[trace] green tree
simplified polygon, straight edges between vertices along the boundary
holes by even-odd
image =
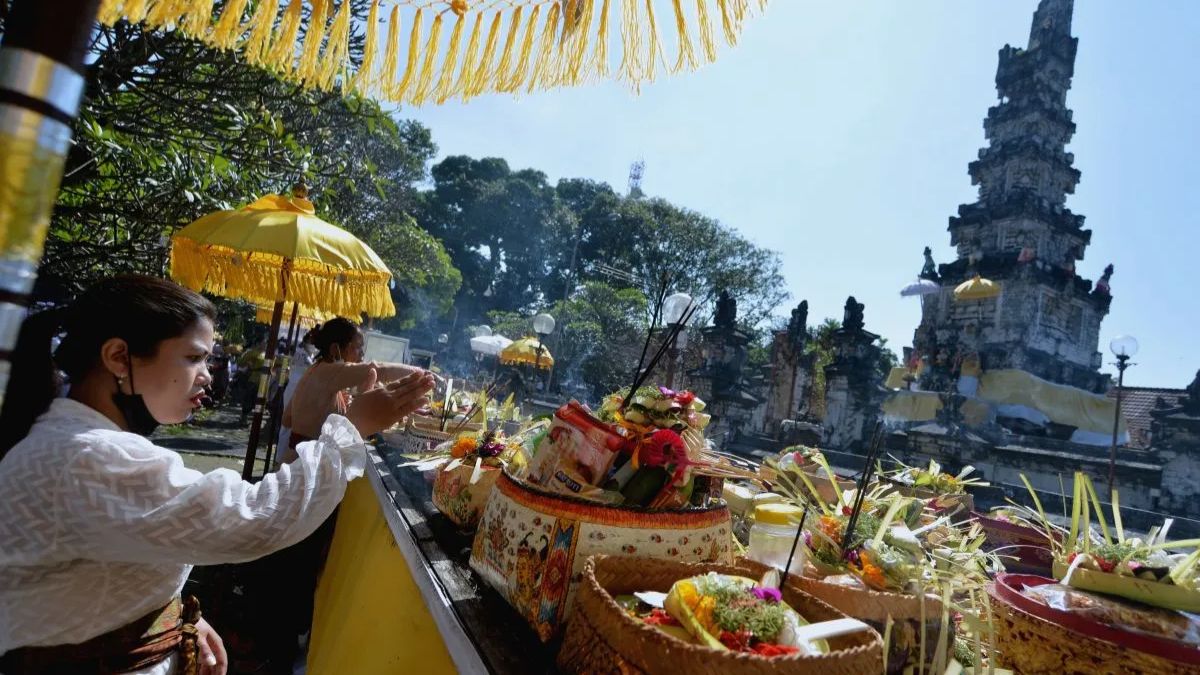
[[[590,281],[584,283],[567,300],[554,303],[548,310],[557,320],[556,335],[546,340],[556,360],[554,379],[568,389],[581,385],[587,386],[593,401],[629,383],[641,349],[647,327],[646,318],[647,297],[636,289],[614,287],[603,283]],[[530,317],[525,313],[495,311],[490,317],[495,331],[513,338],[520,337],[530,332]]]
[[[435,150],[428,130],[415,122],[397,122],[372,101],[298,89],[246,64],[230,53],[212,50],[174,34],[148,33],[138,28],[122,25],[97,30],[88,63],[87,90],[48,239],[38,287],[43,295],[68,294],[96,279],[120,272],[166,273],[168,239],[173,230],[212,210],[236,207],[266,192],[284,192],[299,178],[309,183],[320,215],[368,240],[397,274],[396,301],[404,314],[400,324],[422,319],[430,308],[445,309],[457,289],[457,276],[437,242],[414,230],[410,215],[420,195],[417,187]]]

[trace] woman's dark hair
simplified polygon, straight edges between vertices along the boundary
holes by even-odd
[[[46,411],[61,386],[57,371],[62,371],[73,381],[79,381],[99,362],[101,346],[110,339],[119,338],[126,342],[131,355],[146,358],[154,357],[161,342],[179,336],[203,317],[215,322],[216,311],[212,303],[196,293],[165,279],[139,275],[124,275],[100,281],[76,298],[70,306],[48,310],[30,316],[24,321],[12,358],[12,369],[8,389],[13,395],[6,398],[0,418],[0,456],[27,435],[37,417]],[[51,339],[61,333],[65,334],[53,356],[50,351]]]
[[[340,350],[345,350],[359,333],[360,329],[356,324],[345,318],[337,317],[311,330],[312,343],[317,349],[320,357],[324,359],[332,356],[331,349],[333,345],[337,345]]]

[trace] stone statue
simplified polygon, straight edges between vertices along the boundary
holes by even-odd
[[[939,276],[937,272],[937,268],[932,256],[932,250],[927,245],[924,249],[924,264],[919,277],[937,281]]]
[[[1190,385],[1185,388],[1186,395],[1179,399],[1179,403],[1186,414],[1193,415],[1200,415],[1200,370],[1198,370],[1194,379]]]
[[[788,336],[791,343],[797,347],[803,345],[807,338],[807,329],[808,307],[807,300],[803,300],[797,307],[792,310],[788,326]]]
[[[722,290],[716,304],[716,310],[714,318],[714,325],[718,327],[724,327],[731,328],[735,326],[737,313],[736,300],[730,296],[727,290]]]
[[[1104,270],[1103,276],[1096,282],[1095,288],[1095,292],[1104,295],[1111,295],[1110,285],[1110,281],[1114,271],[1114,266],[1110,263]]]
[[[844,309],[843,329],[852,332],[861,332],[864,328],[864,313],[865,305],[856,301],[855,297],[851,296],[847,299]]]

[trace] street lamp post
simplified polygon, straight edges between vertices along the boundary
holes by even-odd
[[[539,339],[537,352],[535,358],[535,371],[540,369],[540,361],[544,348],[544,343],[547,336],[554,332],[555,324],[555,320],[549,313],[539,313],[533,317],[532,321],[534,330],[537,334]]]
[[[449,336],[445,333],[441,333],[437,338],[438,347],[435,351],[435,355],[430,362],[430,370],[433,371],[434,360],[440,359],[447,346],[449,341]]]
[[[1113,492],[1115,481],[1115,467],[1121,412],[1123,389],[1123,376],[1126,369],[1131,365],[1130,360],[1138,351],[1139,346],[1137,340],[1131,336],[1123,335],[1113,339],[1110,344],[1110,349],[1118,361],[1114,364],[1118,370],[1118,378],[1115,410],[1108,471],[1108,483],[1110,500]]]
[[[690,308],[694,299],[688,294],[680,292],[667,297],[663,303],[663,319],[665,325],[679,325]],[[687,330],[685,326],[681,326],[672,342],[668,347],[667,355],[668,359],[665,386],[671,389],[675,386],[676,365],[682,349],[686,348],[687,342]]]

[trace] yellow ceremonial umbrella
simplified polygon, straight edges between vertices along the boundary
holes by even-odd
[[[396,314],[390,292],[391,272],[372,249],[349,232],[317,217],[304,187],[299,185],[291,198],[269,194],[240,209],[214,212],[195,221],[172,236],[171,276],[185,286],[222,296],[258,303],[297,302],[306,307],[343,316],[355,316],[362,313],[381,318]]]
[[[502,350],[499,355],[499,360],[502,365],[529,365],[548,370],[554,365],[554,359],[550,352],[538,339],[531,337],[526,337],[517,340]]]
[[[203,216],[172,236],[171,277],[191,289],[262,304],[273,303],[270,331],[242,475],[248,480],[252,473],[284,304],[293,303],[293,323],[301,305],[314,310],[341,316],[367,315],[384,317],[396,314],[390,291],[391,273],[375,252],[354,235],[315,216],[315,210],[303,185],[295,186],[292,198],[269,194],[240,209],[220,211]]]
[[[953,292],[955,299],[960,301],[971,300],[982,300],[999,296],[1001,292],[1001,287],[999,283],[983,278],[977,274],[971,279],[958,285]]]

